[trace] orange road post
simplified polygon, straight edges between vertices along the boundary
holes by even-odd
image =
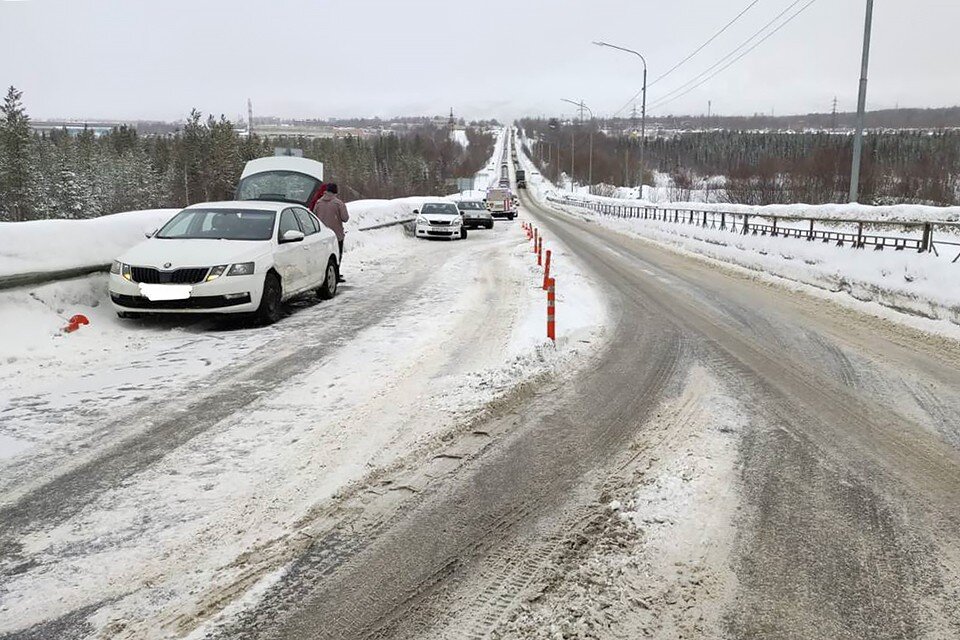
[[[544,278],[542,287],[545,292],[548,288],[548,283],[550,279],[551,250],[546,250],[546,254],[544,268]]]
[[[554,278],[550,278],[548,282],[547,297],[547,338],[551,340],[555,343],[556,339],[555,326],[555,299],[556,287]]]

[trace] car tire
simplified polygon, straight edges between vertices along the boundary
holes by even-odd
[[[466,239],[468,233],[466,228],[462,227],[461,229],[460,238],[462,240]]]
[[[322,300],[328,300],[334,298],[338,291],[339,277],[339,270],[335,259],[331,257],[328,262],[326,270],[324,283],[317,291],[318,297]]]
[[[264,326],[272,324],[278,321],[282,316],[282,287],[279,277],[274,273],[268,273],[265,277],[263,290],[258,308],[255,314],[257,323]]]
[[[493,221],[489,221],[491,222],[486,223],[485,228],[489,230],[493,229],[494,227],[494,225]]]

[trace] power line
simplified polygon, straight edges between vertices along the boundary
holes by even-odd
[[[737,62],[754,50],[761,44],[778,32],[812,5],[817,0],[810,0],[797,11],[787,19],[735,58],[712,73],[709,73],[725,60],[735,53],[763,31],[763,29],[746,41],[739,47],[693,79],[661,97],[650,108],[658,108],[670,103],[689,93],[705,83]],[[801,0],[796,0],[782,13],[764,27],[765,29],[775,22]]]
[[[742,10],[742,11],[699,47],[675,65],[649,83],[648,88],[671,74],[695,56],[718,37],[723,34],[726,30],[736,22],[754,6],[761,0],[755,0]]]
[[[648,84],[648,88],[671,74],[695,56],[710,44],[743,16],[748,11],[761,0],[753,0],[738,14],[705,42],[675,65]],[[633,103],[643,90],[641,89],[622,107],[612,115],[615,117]]]

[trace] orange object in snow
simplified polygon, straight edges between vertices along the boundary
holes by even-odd
[[[68,322],[72,324],[75,323],[79,325],[90,325],[88,318],[84,315],[80,314],[76,314],[70,318]]]

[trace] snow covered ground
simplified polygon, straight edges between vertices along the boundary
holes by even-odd
[[[302,521],[333,506],[344,493],[361,489],[378,473],[468,422],[489,403],[533,377],[576,364],[603,341],[606,310],[590,276],[557,244],[553,267],[560,282],[557,345],[546,340],[542,274],[518,221],[498,223],[492,231],[473,231],[465,242],[417,241],[399,225],[367,232],[358,229],[407,215],[427,197],[400,201],[351,203],[344,268],[347,283],[333,302],[296,302],[290,316],[268,329],[222,325],[211,320],[154,319],[121,323],[109,308],[103,274],[0,293],[0,321],[13,328],[3,340],[0,374],[7,383],[0,393],[0,507],[10,505],[65,473],[80,473],[106,456],[147,438],[173,416],[183,416],[180,429],[195,431],[101,491],[22,530],[16,540],[17,571],[6,571],[0,598],[0,635],[89,608],[90,634],[120,638],[184,637],[254,601],[263,586],[283,574],[291,550],[303,542]],[[58,332],[65,316],[87,313],[92,323],[67,336]],[[217,405],[247,395],[242,410],[220,416]],[[283,380],[272,379],[278,369],[292,372]]]
[[[692,225],[641,219],[624,219],[600,215],[582,206],[549,204],[553,207],[617,231],[681,251],[739,267],[781,283],[812,287],[843,303],[931,330],[957,335],[956,326],[960,324],[960,263],[953,264],[954,252],[941,251],[940,256],[904,251],[876,251],[837,247],[833,243],[809,242],[792,238],[746,235]],[[960,216],[960,209],[912,206],[874,207],[859,205],[824,205],[816,207],[801,205],[754,207],[678,203],[669,207],[743,212],[758,215],[791,215],[826,216],[845,219],[908,220],[941,220]],[[537,172],[525,155],[523,160],[529,172],[529,191],[541,201],[558,194],[557,188]],[[589,200],[619,204],[632,204],[625,200],[589,196]]]

